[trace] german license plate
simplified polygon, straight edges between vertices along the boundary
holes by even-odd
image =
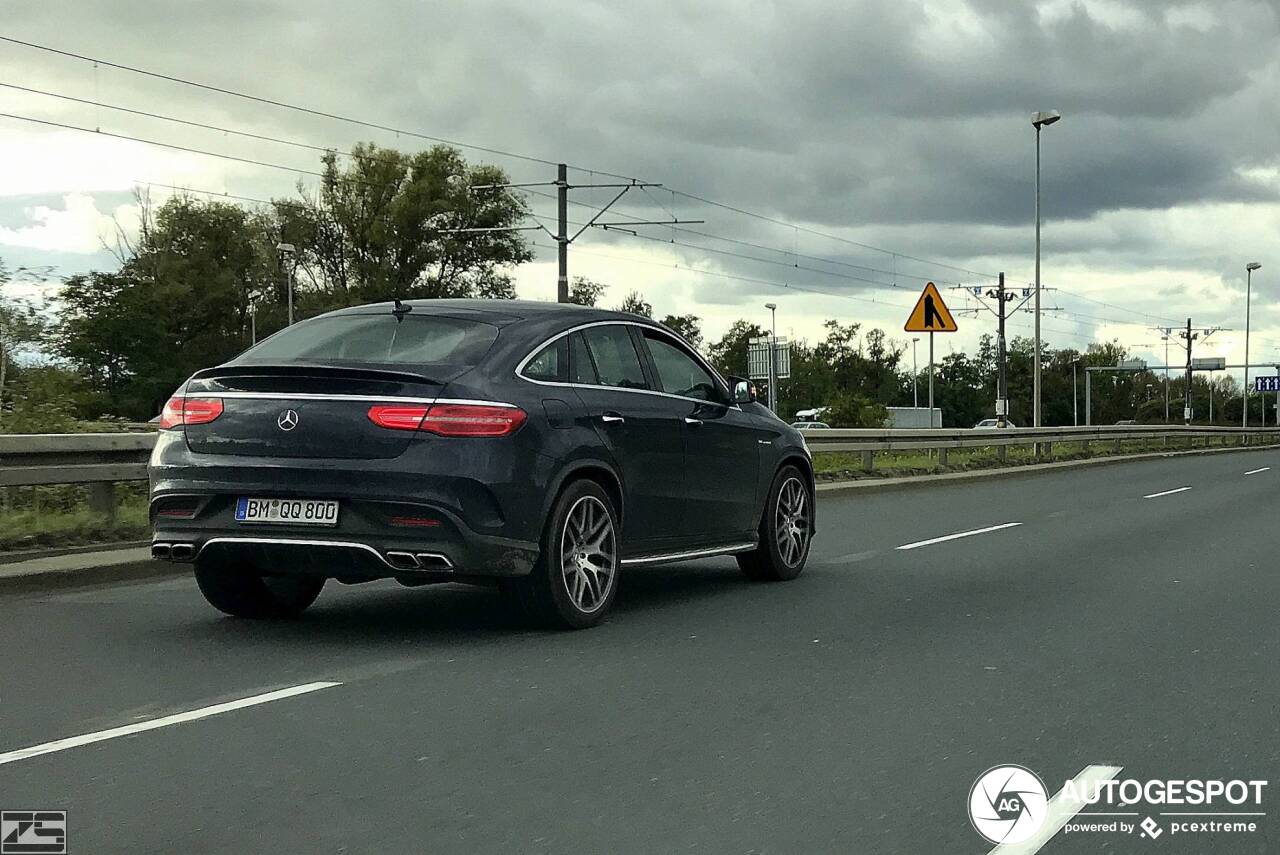
[[[292,499],[239,497],[235,511],[235,520],[244,523],[272,523],[330,526],[337,525],[339,501],[334,500]]]

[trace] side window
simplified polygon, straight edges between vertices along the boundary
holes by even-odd
[[[623,388],[642,389],[647,387],[637,352],[626,327],[618,324],[586,328],[583,332],[586,343],[593,357],[599,384]]]
[[[645,336],[663,391],[673,394],[709,401],[720,402],[721,396],[714,378],[695,360],[682,349],[660,334],[645,331]]]
[[[596,370],[591,357],[581,333],[575,333],[569,336],[571,353],[571,367],[570,372],[571,382],[594,385],[598,384]]]
[[[567,356],[568,346],[565,339],[561,338],[543,348],[525,365],[522,374],[529,379],[550,382],[563,382],[568,375]]]

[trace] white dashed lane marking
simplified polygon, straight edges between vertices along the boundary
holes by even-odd
[[[0,765],[6,764],[45,754],[54,753],[81,746],[197,720],[240,709],[340,685],[336,682],[313,682],[163,717],[120,727],[66,738],[0,754]]]
[[[944,542],[988,533],[1022,525],[1022,522],[1010,522],[1006,523],[957,533],[906,544],[896,547],[897,550],[909,550]]]
[[[1147,499],[1151,499],[1170,495],[1188,491],[1192,489],[1189,485],[1164,491],[1146,495],[1142,498]]]

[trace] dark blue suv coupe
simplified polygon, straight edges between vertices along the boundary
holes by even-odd
[[[198,585],[212,606],[244,618],[295,616],[313,602],[328,578],[348,583],[391,577],[407,585],[443,582],[497,582],[523,612],[545,623],[581,628],[599,623],[616,597],[620,573],[634,566],[733,553],[746,576],[760,580],[795,579],[805,565],[816,523],[812,461],[800,434],[757,403],[751,383],[724,379],[682,339],[658,323],[628,314],[560,304],[512,301],[428,300],[338,310],[288,327],[224,364],[194,374],[165,406],[150,469],[154,558],[193,563]]]

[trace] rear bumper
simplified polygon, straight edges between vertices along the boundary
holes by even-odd
[[[508,577],[528,575],[538,557],[538,544],[480,535],[457,528],[431,535],[363,532],[265,525],[243,525],[231,528],[192,525],[193,521],[162,521],[153,526],[152,558],[190,563],[205,560],[244,562],[269,575],[314,575],[356,581],[393,577],[406,581],[436,581],[472,577]]]
[[[526,575],[538,558],[543,489],[555,461],[539,453],[521,453],[509,443],[480,439],[465,443],[417,442],[401,458],[344,460],[214,455],[190,451],[180,433],[161,430],[150,464],[154,556],[174,560],[236,559],[252,563],[266,573],[304,573],[346,579],[488,576],[504,577]],[[240,497],[333,499],[339,502],[338,525],[326,526],[241,523],[234,519],[235,501]],[[190,518],[167,516],[176,506],[191,505]]]
[[[201,494],[193,489],[153,490],[151,505],[153,558],[178,561],[227,560],[249,563],[265,574],[308,574],[354,581],[386,577],[479,576],[509,577],[528,574],[538,557],[538,542],[480,531],[454,509],[431,503],[367,497],[340,497],[337,524],[328,526],[287,523],[246,523],[235,520],[236,499],[241,495],[288,498],[337,498],[333,492],[269,489],[260,485]]]

